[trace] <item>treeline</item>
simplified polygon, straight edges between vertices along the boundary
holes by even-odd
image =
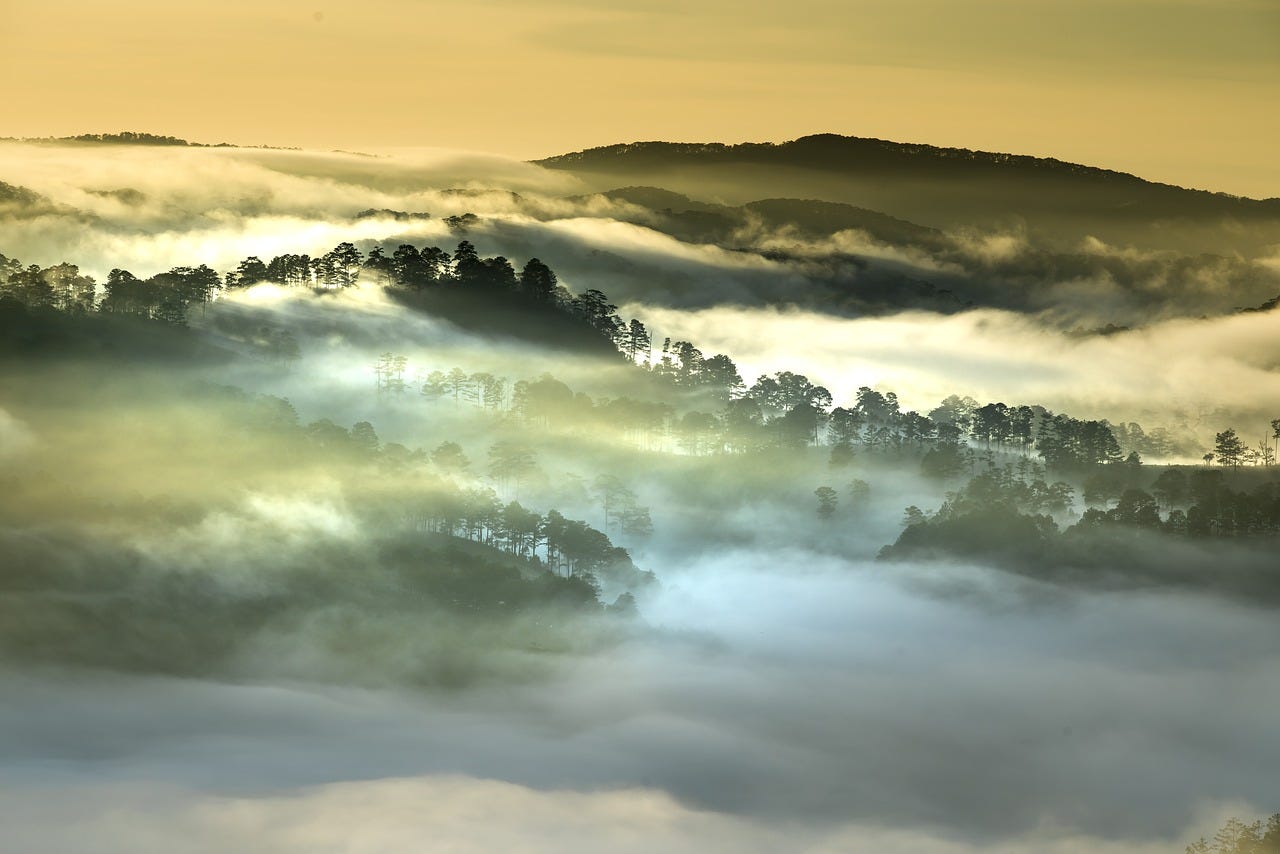
[[[43,269],[0,255],[0,297],[8,296],[30,307],[84,312],[103,311],[185,325],[189,307],[214,301],[221,289],[245,287],[264,282],[331,292],[354,286],[363,277],[383,287],[410,292],[439,288],[455,288],[479,295],[523,297],[528,302],[558,309],[576,318],[634,359],[642,351],[648,354],[648,333],[637,319],[625,324],[603,292],[590,288],[575,296],[560,284],[553,270],[535,257],[518,271],[505,256],[481,258],[472,242],[463,239],[451,254],[437,247],[418,248],[406,243],[388,255],[377,245],[366,255],[347,241],[322,255],[282,254],[266,262],[253,255],[222,276],[207,266],[179,267],[143,280],[124,269],[113,269],[102,286],[69,263]]]
[[[76,265],[65,263],[46,268],[36,265],[24,266],[19,260],[0,255],[0,297],[7,297],[34,308],[50,308],[69,313],[88,314],[98,309],[98,289],[96,281],[91,277],[82,275]]]
[[[45,268],[36,265],[24,266],[17,260],[0,255],[0,298],[9,298],[35,309],[50,309],[75,314],[102,313],[128,315],[185,326],[190,306],[208,304],[215,298],[222,282],[218,273],[205,265],[177,268],[142,280],[125,270],[113,269],[101,288],[93,277],[82,274],[76,265],[64,263]]]
[[[1075,491],[1068,482],[1047,482],[1037,465],[993,467],[971,478],[961,489],[947,493],[940,507],[930,515],[913,506],[905,509],[904,529],[896,542],[882,550],[881,558],[892,559],[937,556],[979,558],[1024,567],[1071,562],[1087,566],[1099,562],[1089,550],[1115,542],[1106,535],[1139,531],[1193,539],[1244,538],[1273,538],[1280,534],[1280,483],[1270,479],[1247,491],[1231,489],[1222,469],[1164,469],[1153,480],[1137,465],[1107,471],[1116,481],[1117,497],[1103,496],[1104,507],[1087,507],[1075,524],[1061,531],[1055,519],[1071,511]],[[1086,502],[1100,500],[1086,492]]]
[[[416,383],[426,396],[479,399],[488,408],[546,422],[601,414],[648,447],[655,435],[672,438],[689,454],[743,453],[774,447],[829,444],[833,466],[848,464],[859,450],[919,454],[925,475],[953,478],[999,452],[1037,455],[1054,471],[1084,473],[1099,467],[1188,452],[1187,443],[1161,428],[1147,432],[1138,424],[1076,419],[1038,406],[986,403],[954,395],[926,414],[903,410],[895,394],[861,387],[854,401],[834,407],[831,392],[800,374],[784,371],[762,377],[747,388],[733,359],[721,354],[706,356],[692,342],[666,340],[655,354],[651,334],[638,318],[624,322],[604,293],[593,288],[571,295],[548,265],[533,257],[519,271],[503,256],[481,257],[472,243],[463,239],[451,254],[435,246],[400,245],[389,255],[377,245],[367,255],[347,241],[321,256],[284,254],[265,262],[253,255],[221,277],[207,266],[179,267],[141,281],[126,270],[112,270],[100,296],[95,282],[69,263],[43,269],[0,256],[0,293],[32,306],[75,312],[102,311],[184,325],[190,306],[214,300],[220,288],[239,288],[262,282],[327,291],[350,287],[363,279],[406,294],[452,288],[516,306],[543,306],[573,318],[611,344],[626,359],[690,398],[712,404],[677,414],[668,404],[620,399],[592,405],[549,377],[522,387],[492,376],[433,372]],[[1274,464],[1277,456],[1266,438],[1251,449],[1230,429],[1218,434],[1213,451],[1203,455],[1206,465]],[[297,343],[282,334],[265,334],[263,350],[285,363],[297,357]],[[380,389],[405,389],[404,364],[378,365]],[[1270,423],[1272,436],[1280,449],[1280,418]]]
[[[1213,450],[1203,456],[1205,463],[1210,464],[1216,460],[1220,466],[1238,468],[1243,465],[1264,465],[1269,466],[1275,464],[1280,444],[1280,418],[1270,421],[1270,436],[1264,436],[1255,447],[1247,446],[1234,429],[1230,428],[1216,434]],[[1277,443],[1277,449],[1270,446],[1271,439]]]
[[[1200,469],[1185,473],[1179,469],[1166,469],[1146,489],[1134,487],[1123,489],[1111,509],[1087,508],[1075,527],[1082,528],[1120,525],[1201,537],[1231,537],[1280,534],[1280,485],[1275,481],[1264,482],[1247,491],[1230,488],[1223,471]]]
[[[362,277],[375,284],[395,290],[413,292],[441,288],[457,288],[476,295],[519,296],[532,303],[556,308],[574,316],[624,351],[636,354],[642,340],[647,348],[648,337],[639,321],[623,322],[605,294],[592,288],[575,295],[561,285],[553,269],[535,257],[527,261],[518,272],[512,262],[503,256],[481,257],[473,243],[463,239],[451,254],[438,247],[401,244],[389,255],[378,245],[366,255],[347,241],[321,256],[279,255],[266,262],[252,255],[223,277],[226,288],[237,288],[264,282],[323,290],[336,290],[353,286]]]
[[[175,147],[206,148],[246,148],[293,151],[300,151],[300,148],[262,145],[240,145],[224,142],[210,144],[191,141],[168,135],[162,135],[145,132],[124,131],[113,133],[90,133],[61,137],[28,137],[24,138],[4,137],[0,141],[11,141],[41,144],[64,144],[68,143],[113,145]]]
[[[1212,840],[1202,838],[1186,847],[1185,854],[1280,854],[1280,813],[1271,815],[1265,822],[1260,820],[1249,823],[1234,817],[1227,820],[1215,834]]]
[[[1113,479],[1099,474],[1109,467],[1141,465],[1141,454],[1123,447],[1116,435],[1167,437],[1166,430],[1145,434],[1138,424],[1114,426],[1105,421],[1080,420],[1036,406],[979,405],[972,398],[951,396],[926,415],[902,409],[896,394],[862,387],[849,405],[833,407],[832,394],[803,375],[786,371],[763,376],[748,388],[731,359],[721,354],[705,360],[689,342],[665,343],[657,361],[640,366],[679,389],[697,393],[690,400],[718,401],[719,408],[678,410],[672,403],[623,397],[594,399],[546,373],[534,380],[515,380],[485,372],[470,373],[458,367],[430,372],[406,381],[407,359],[387,352],[375,367],[378,389],[404,392],[415,386],[428,399],[476,407],[538,426],[587,431],[608,426],[647,449],[677,447],[691,455],[744,454],[778,448],[828,447],[832,467],[846,466],[862,452],[917,457],[924,474],[948,479],[994,462],[998,453],[1012,453],[1028,459],[1033,453],[1054,471],[1093,477],[1092,493],[1107,494]]]

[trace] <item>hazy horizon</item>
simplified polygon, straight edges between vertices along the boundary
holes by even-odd
[[[746,7],[714,0],[686,4],[650,3],[640,9],[610,0],[565,0],[536,4],[497,0],[458,4],[384,0],[359,4],[289,0],[276,3],[36,2],[17,0],[0,9],[0,74],[15,82],[1,136],[42,136],[135,129],[201,140],[330,149],[422,145],[498,153],[525,159],[632,140],[773,141],[826,132],[1048,157],[1129,171],[1152,180],[1255,197],[1280,197],[1280,166],[1271,154],[1280,119],[1268,106],[1280,98],[1280,7],[1262,0],[1124,0],[1120,3],[990,0],[962,6],[937,0],[913,0],[907,7],[882,0],[801,0],[782,9],[761,0]],[[55,33],[59,63],[41,61]]]

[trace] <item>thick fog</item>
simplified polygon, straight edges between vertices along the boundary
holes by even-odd
[[[946,507],[980,466],[1036,468],[1029,450],[975,445],[961,471],[930,477],[913,449],[865,446],[841,465],[822,441],[749,452],[703,449],[681,419],[725,408],[710,390],[678,386],[612,352],[424,311],[366,278],[333,293],[258,283],[189,309],[182,328],[118,317],[21,317],[91,343],[61,352],[6,345],[0,359],[0,822],[14,851],[555,851],[1174,852],[1231,816],[1275,811],[1280,663],[1273,539],[1244,542],[1121,534],[1145,561],[1098,549],[1089,565],[1023,564],[940,555],[877,561],[911,517]],[[144,276],[202,262],[225,273],[247,256],[327,251],[343,240],[368,248],[474,241],[482,254],[548,261],[572,293],[598,287],[661,340],[667,336],[734,359],[746,384],[782,370],[802,372],[849,408],[862,386],[897,393],[904,409],[927,413],[951,394],[1169,429],[1194,445],[1233,425],[1253,443],[1280,412],[1274,313],[1168,307],[1170,293],[1218,293],[1240,277],[1280,293],[1274,260],[1214,261],[1169,284],[1143,322],[1099,333],[1112,315],[1086,308],[1101,293],[1136,315],[1150,297],[1110,279],[1043,278],[1047,298],[1004,307],[881,305],[874,313],[809,298],[846,262],[865,276],[967,283],[982,263],[1004,276],[1039,251],[1019,232],[946,234],[945,245],[893,243],[856,230],[816,237],[758,222],[731,241],[681,239],[662,210],[584,191],[572,178],[529,165],[454,153],[320,154],[270,150],[83,148],[1,143],[0,179],[43,197],[0,203],[0,252],[32,264],[76,263],[98,278],[117,266]],[[620,548],[581,572],[544,541],[475,521],[476,503],[580,520]],[[601,477],[620,485],[652,526],[620,524]],[[638,401],[667,407],[652,427],[616,415]],[[1065,530],[1087,509],[1080,493],[1048,515]],[[1126,274],[1137,278],[1172,260],[1134,255]],[[1229,483],[1272,483],[1271,468],[1254,467]],[[839,498],[825,517],[814,497],[825,486]],[[516,383],[540,388],[518,413]],[[1120,255],[1099,243],[1080,255]]]
[[[605,655],[580,657],[537,685],[495,685],[453,696],[258,679],[234,683],[50,672],[6,674],[3,749],[8,838],[55,841],[41,850],[76,850],[88,833],[108,838],[106,850],[162,850],[197,830],[208,850],[386,850],[425,838],[475,851],[510,842],[517,850],[591,850],[607,839],[630,851],[664,840],[682,850],[1168,850],[1190,831],[1202,832],[1225,808],[1262,810],[1280,753],[1269,712],[1277,700],[1277,643],[1271,614],[1210,602],[1155,595],[1064,597],[1036,589],[1014,590],[976,570],[949,568],[973,586],[962,598],[929,596],[928,570],[899,566],[892,575],[795,550],[730,552],[692,566],[667,566],[671,589],[646,607],[650,633]]]

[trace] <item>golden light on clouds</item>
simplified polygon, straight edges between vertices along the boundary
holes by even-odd
[[[778,140],[823,131],[1053,156],[1131,171],[1155,179],[1255,196],[1280,195],[1280,164],[1274,154],[1280,119],[1280,5],[1268,0],[794,0],[692,0],[688,2],[599,0],[434,2],[430,0],[157,2],[153,0],[7,0],[0,12],[0,69],[8,107],[0,135],[33,136],[136,129],[202,140],[334,148],[431,145],[475,149],[527,157],[637,139]]]

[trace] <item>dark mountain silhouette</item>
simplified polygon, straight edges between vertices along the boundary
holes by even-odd
[[[122,145],[169,146],[186,147],[214,147],[207,144],[190,141],[176,137],[145,132],[123,131],[114,133],[88,133],[62,137],[2,138],[6,141],[17,141],[33,143],[72,143]],[[220,143],[221,147],[229,143]]]
[[[770,283],[739,275],[737,288],[726,290],[695,282],[681,284],[650,277],[645,291],[636,294],[618,282],[620,299],[669,300],[681,306],[709,305],[717,300],[753,304],[796,305],[820,311],[857,315],[913,308],[949,312],[979,305],[1021,311],[1085,311],[1092,318],[1087,328],[1143,325],[1156,317],[1217,315],[1272,299],[1277,291],[1277,276],[1268,264],[1238,252],[1118,251],[1083,239],[1084,230],[1074,242],[1019,229],[1006,255],[998,250],[1005,236],[995,235],[996,253],[987,250],[988,235],[964,225],[948,232],[845,203],[781,198],[754,200],[742,205],[715,204],[656,187],[632,186],[602,191],[594,197],[627,203],[609,211],[609,216],[657,230],[682,241],[759,254],[773,261],[795,262],[794,270],[803,271],[804,285],[775,288]],[[855,235],[838,238],[840,232],[857,232],[884,246],[901,250],[898,256],[873,251]],[[1086,295],[1074,293],[1072,282],[1101,283]],[[604,271],[604,260],[596,257],[593,271],[576,271],[579,276]],[[1105,229],[1110,223],[1102,218],[1092,225]],[[1105,304],[1104,316],[1090,314]]]
[[[302,150],[297,148],[260,145],[240,145],[228,142],[208,143],[196,142],[173,136],[135,131],[121,131],[113,133],[89,133],[60,137],[0,137],[0,142],[14,142],[48,144],[119,145],[138,146],[209,148],[249,148],[273,150]],[[354,154],[363,154],[359,152],[346,152]]]
[[[1280,241],[1280,199],[1258,200],[1152,182],[1126,173],[1043,158],[822,134],[783,143],[746,143],[742,144],[645,142],[607,146],[534,161],[543,167],[572,172],[597,191],[622,184],[652,185],[699,198],[741,204],[767,197],[801,198],[848,204],[934,227],[1017,225],[1045,238],[1072,245],[1088,234],[1113,243],[1188,251],[1253,253]]]

